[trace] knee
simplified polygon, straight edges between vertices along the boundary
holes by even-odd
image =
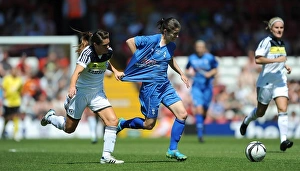
[[[183,111],[181,112],[177,115],[177,119],[185,121],[187,119],[188,115],[187,111]]]
[[[145,124],[144,127],[144,129],[148,130],[152,130],[154,128],[155,124]]]
[[[103,121],[106,126],[117,126],[118,124],[118,119],[116,118],[114,119],[108,120],[104,119]]]
[[[75,130],[75,128],[65,128],[65,130],[64,131],[69,134],[73,133]]]

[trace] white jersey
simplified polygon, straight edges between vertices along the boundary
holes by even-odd
[[[259,75],[257,82],[257,87],[272,88],[270,87],[277,86],[286,86],[287,78],[284,71],[285,71],[285,62],[277,62],[275,63],[263,64],[261,73]],[[283,41],[274,39],[270,36],[268,36],[260,42],[255,52],[255,56],[260,56],[272,59],[276,58],[280,56],[286,56],[286,53]]]
[[[76,87],[80,89],[83,89],[91,91],[98,91],[103,90],[103,81],[105,74],[105,72],[108,66],[108,59],[110,59],[112,55],[112,49],[110,48],[108,53],[98,56],[93,47],[94,46],[87,46],[82,52],[79,57],[77,61],[77,65],[78,64],[85,68],[80,75],[76,83]]]

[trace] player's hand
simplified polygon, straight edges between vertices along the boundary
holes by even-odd
[[[182,76],[181,74],[181,79],[185,84],[188,89],[190,86],[190,84],[188,78],[183,74]]]
[[[287,65],[285,65],[286,71],[287,69],[287,74],[290,74],[292,72],[292,68]]]
[[[117,81],[121,81],[121,79],[125,76],[124,72],[122,72],[116,71],[114,74]]]
[[[71,98],[73,98],[74,95],[76,95],[76,87],[70,87],[68,92],[68,96]]]

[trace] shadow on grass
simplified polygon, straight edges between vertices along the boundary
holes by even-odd
[[[163,163],[178,162],[184,162],[182,161],[171,160],[167,161],[165,160],[161,161],[149,160],[151,161],[147,160],[149,161],[132,161],[126,162],[125,160],[125,163]]]
[[[267,153],[285,153],[282,151],[267,151]]]
[[[183,162],[185,161],[180,161],[172,160],[168,161],[164,160],[158,161],[160,160],[148,160],[146,161],[125,161],[125,163],[168,163],[175,162],[173,163],[180,162],[180,163]],[[59,164],[74,165],[90,164],[100,164],[100,162],[95,162],[83,161],[79,161],[77,162],[61,162],[51,163],[54,164]]]

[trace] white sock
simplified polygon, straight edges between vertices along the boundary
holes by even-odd
[[[117,127],[111,126],[107,126],[105,127],[104,138],[103,152],[102,156],[105,156],[103,157],[110,155],[114,150],[114,149],[116,138]]]
[[[279,113],[278,116],[278,125],[280,133],[280,141],[282,142],[286,140],[287,139],[288,127],[288,117],[287,113]]]
[[[97,131],[96,133],[97,127],[97,121],[95,117],[96,116],[88,116],[87,120],[88,122],[91,135],[91,139],[92,141],[96,141],[97,137]]]
[[[250,122],[257,119],[258,118],[256,114],[256,112],[257,108],[254,108],[250,114],[245,118],[244,123],[247,125],[249,125]]]
[[[52,115],[48,117],[48,119],[51,123],[53,125],[57,128],[61,130],[64,130],[65,126],[65,117],[61,116]]]

